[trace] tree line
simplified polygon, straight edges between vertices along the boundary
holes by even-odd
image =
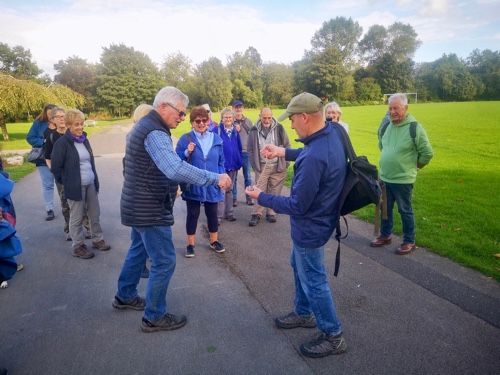
[[[308,91],[328,101],[335,100],[341,105],[375,104],[382,101],[383,94],[398,92],[417,92],[419,101],[500,100],[500,51],[475,50],[465,59],[458,58],[456,54],[445,54],[434,62],[414,63],[413,56],[422,43],[411,25],[397,22],[387,27],[373,24],[364,35],[361,25],[350,18],[337,17],[324,22],[311,38],[311,49],[305,51],[302,59],[291,64],[263,62],[259,53],[253,46],[229,56],[225,62],[213,56],[195,66],[187,56],[179,52],[169,54],[158,66],[147,54],[122,44],[113,44],[103,48],[99,64],[92,64],[77,56],[72,56],[55,64],[54,68],[57,73],[53,80],[40,69],[32,59],[30,51],[20,46],[11,47],[0,42],[0,121],[27,118],[49,101],[82,109],[88,115],[107,114],[113,116],[129,116],[138,104],[151,103],[159,89],[167,85],[176,86],[190,97],[191,103],[208,103],[217,111],[238,97],[247,107],[278,106],[286,105],[296,93]],[[4,94],[17,86],[17,95]]]

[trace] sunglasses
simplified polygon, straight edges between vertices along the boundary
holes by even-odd
[[[195,119],[197,120],[193,120],[193,122],[199,125],[200,124],[203,122],[205,124],[210,120],[206,119]]]
[[[166,104],[172,108],[178,113],[179,117],[186,117],[186,113],[182,111],[181,111],[175,107],[171,104],[167,102],[164,103]]]

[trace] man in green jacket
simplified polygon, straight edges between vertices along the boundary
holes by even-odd
[[[402,245],[396,250],[396,254],[403,255],[408,254],[415,249],[415,231],[414,214],[412,208],[412,195],[413,185],[416,181],[417,171],[427,165],[433,156],[433,151],[424,128],[418,123],[414,117],[407,113],[408,109],[408,100],[404,94],[398,93],[388,97],[390,123],[385,128],[381,125],[378,131],[379,147],[381,151],[380,166],[380,178],[385,183],[387,196],[387,219],[382,220],[380,235],[369,244],[373,247],[379,247],[392,243],[393,217],[394,202],[398,204],[398,211],[401,216],[404,236]],[[411,127],[415,128],[413,136]]]

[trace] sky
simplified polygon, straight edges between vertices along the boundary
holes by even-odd
[[[395,22],[409,24],[415,29],[422,44],[414,56],[415,62],[431,62],[446,54],[454,53],[465,59],[475,49],[500,51],[500,0],[307,0],[234,0],[230,1],[194,0],[0,0],[0,41],[12,47],[19,45],[31,51],[33,59],[43,71],[53,77],[55,73],[54,64],[75,55],[92,63],[99,63],[103,48],[122,43],[148,55],[159,66],[168,55],[180,52],[196,65],[215,55],[226,65],[228,57],[237,52],[243,53],[250,46],[256,48],[264,62],[291,63],[301,59],[305,51],[311,49],[311,38],[324,22],[339,16],[351,18],[362,26],[364,34],[374,24],[387,27]]]

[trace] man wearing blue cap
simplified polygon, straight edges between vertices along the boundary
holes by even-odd
[[[242,166],[245,188],[252,185],[251,174],[251,167],[250,160],[248,156],[247,147],[248,136],[253,125],[251,120],[243,115],[243,102],[239,100],[234,100],[232,104],[232,109],[235,116],[234,124],[240,135],[242,146],[242,152],[243,166]],[[233,207],[237,207],[237,174],[235,177],[233,189]],[[254,205],[253,199],[246,194],[246,204],[251,206]]]

